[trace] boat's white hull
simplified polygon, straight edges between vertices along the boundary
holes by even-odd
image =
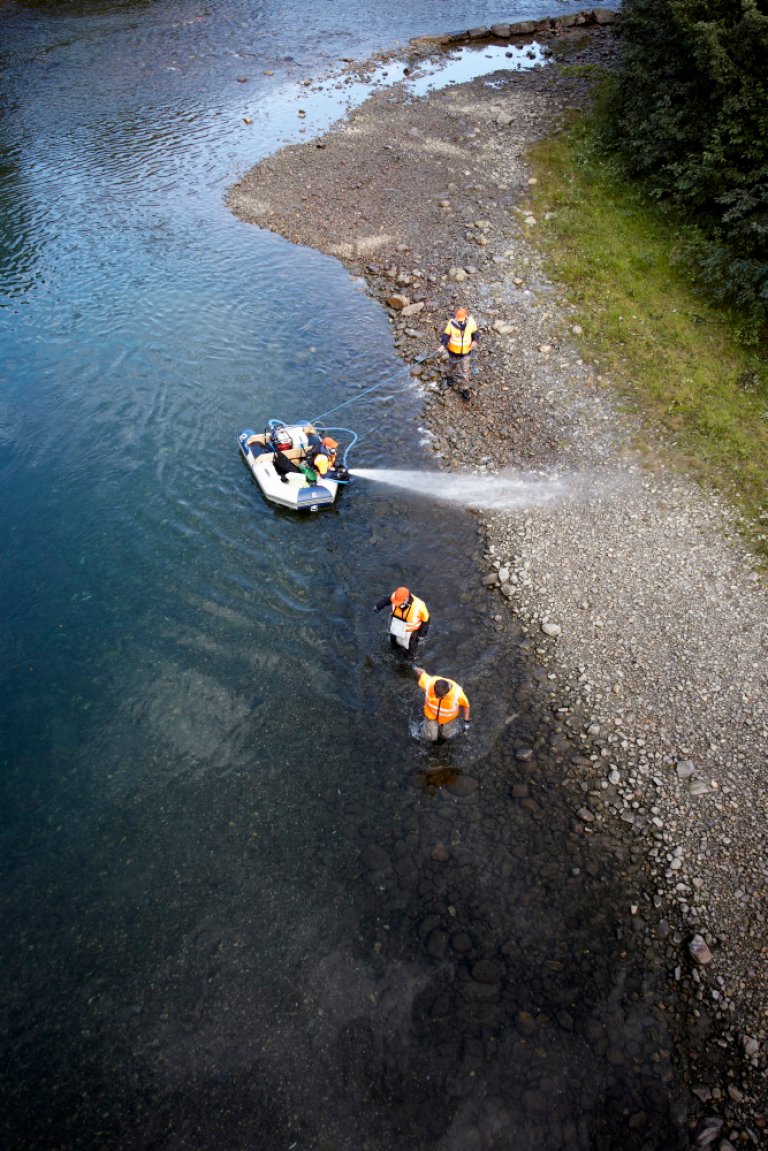
[[[295,510],[313,510],[334,503],[340,485],[336,479],[326,476],[314,483],[310,483],[304,474],[299,472],[290,472],[281,477],[274,465],[275,453],[259,444],[250,444],[246,442],[256,434],[247,429],[239,435],[238,442],[241,453],[266,499],[281,506]]]

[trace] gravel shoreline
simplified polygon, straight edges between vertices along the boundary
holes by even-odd
[[[759,1145],[768,1122],[768,940],[765,935],[768,841],[763,781],[768,745],[766,674],[768,595],[756,562],[739,539],[737,515],[726,503],[634,449],[637,419],[623,412],[610,387],[577,353],[578,324],[565,300],[547,279],[530,237],[537,224],[522,208],[530,175],[523,158],[530,142],[555,129],[564,112],[588,99],[588,82],[556,66],[502,73],[411,100],[400,86],[378,92],[324,137],[290,147],[262,162],[231,190],[229,203],[238,216],[340,258],[388,309],[396,345],[423,391],[431,452],[441,465],[493,474],[507,468],[561,478],[572,498],[525,510],[482,515],[487,595],[498,627],[514,616],[532,642],[570,729],[591,751],[579,760],[583,800],[573,818],[585,828],[618,821],[647,854],[649,938],[688,1007],[690,1029],[719,1046],[727,1072],[714,1080],[702,1058],[702,1079],[688,1084],[709,1117],[693,1134],[694,1146]],[[473,403],[442,389],[438,361],[415,362],[435,350],[440,325],[458,301],[469,304],[483,332]],[[568,42],[571,63],[610,63],[613,48],[609,26],[551,32],[556,49]]]

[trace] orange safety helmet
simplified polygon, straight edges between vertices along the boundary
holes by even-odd
[[[460,321],[467,319],[468,314],[466,309],[462,307],[457,307],[455,314],[455,318]]]
[[[328,436],[323,438],[322,442],[325,447],[332,450],[338,448],[338,442]]]
[[[394,606],[399,606],[405,602],[410,596],[410,590],[406,587],[402,586],[395,589],[390,598],[391,602]]]

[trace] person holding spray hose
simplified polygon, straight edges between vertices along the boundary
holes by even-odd
[[[440,339],[441,346],[447,350],[449,361],[448,373],[446,379],[447,386],[453,386],[457,373],[463,386],[461,396],[466,402],[471,399],[470,385],[471,381],[471,356],[477,346],[478,338],[478,328],[477,323],[464,307],[457,307],[454,317],[448,320]]]

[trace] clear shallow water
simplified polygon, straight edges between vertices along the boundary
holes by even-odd
[[[2,730],[4,1145],[10,1148],[357,1147],[514,1145],[587,1147],[631,1106],[650,1115],[643,1139],[664,1130],[665,1101],[649,1056],[663,1042],[637,970],[617,958],[608,901],[618,857],[611,844],[587,849],[572,830],[562,767],[526,655],[495,631],[473,561],[476,521],[464,512],[353,484],[333,510],[304,520],[265,505],[237,455],[234,439],[242,427],[324,411],[399,370],[385,317],[336,263],[235,221],[222,204],[226,187],[262,154],[323,127],[362,91],[321,83],[340,61],[455,24],[442,2],[409,7],[227,3],[206,7],[178,3],[6,5],[0,10],[3,166],[0,176],[0,398]],[[420,698],[409,670],[393,663],[373,601],[404,580],[426,597],[436,622],[419,660],[461,678],[476,708],[473,736],[437,755],[409,739]],[[419,444],[417,396],[385,388],[345,412],[365,466],[411,465]],[[467,26],[499,18],[488,4],[463,9]],[[514,17],[542,14],[539,4],[519,4]]]

